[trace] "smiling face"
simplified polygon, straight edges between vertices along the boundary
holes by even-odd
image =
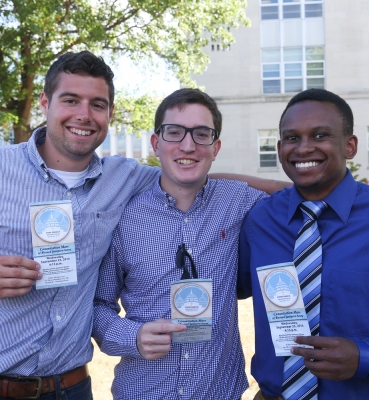
[[[104,140],[107,134],[108,126],[114,107],[109,102],[109,88],[104,78],[87,75],[72,74],[62,72],[59,77],[59,82],[50,101],[43,92],[40,101],[42,110],[47,119],[46,139],[44,145],[40,146],[39,150],[48,167],[66,171],[82,171],[87,167],[94,151]]]
[[[346,159],[352,159],[357,153],[357,138],[353,135],[344,135],[343,117],[333,103],[313,101],[302,101],[292,106],[288,109],[281,122],[281,138],[278,144],[278,154],[284,170],[288,176],[295,184],[301,195],[307,200],[320,200],[327,196],[346,175]]]
[[[163,140],[162,135],[153,134],[151,138],[151,142],[155,155],[160,158],[162,167],[161,186],[166,192],[174,194],[174,191],[184,189],[190,189],[197,193],[206,182],[206,178],[211,166],[217,155],[221,145],[220,140],[216,140],[212,145],[208,146],[197,145],[193,141],[189,132],[181,142],[167,142]],[[200,104],[188,104],[181,109],[177,108],[170,109],[166,111],[162,124],[173,124],[182,125],[189,128],[200,126],[206,126],[214,129],[213,120],[212,115],[208,108]]]

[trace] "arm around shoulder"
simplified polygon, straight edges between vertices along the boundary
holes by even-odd
[[[260,178],[258,177],[247,175],[231,173],[213,173],[209,175],[211,179],[219,179],[236,180],[249,183],[248,184],[252,187],[256,189],[264,191],[269,194],[272,194],[277,191],[282,190],[287,187],[293,186],[291,182]]]

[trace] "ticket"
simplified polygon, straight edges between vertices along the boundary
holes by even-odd
[[[30,212],[33,254],[34,260],[40,264],[43,275],[43,279],[36,281],[36,289],[43,289],[77,284],[77,276],[73,222],[73,215],[71,201],[60,201],[56,202],[30,203]]]

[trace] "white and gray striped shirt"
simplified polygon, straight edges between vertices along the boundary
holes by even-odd
[[[0,375],[27,375],[45,376],[62,373],[73,369],[90,361],[92,357],[92,346],[90,338],[92,325],[92,307],[100,262],[108,249],[113,231],[126,204],[132,196],[151,187],[158,174],[159,169],[141,166],[135,161],[121,156],[107,157],[100,160],[96,154],[92,157],[86,177],[69,190],[60,178],[48,170],[37,149],[37,145],[43,143],[45,136],[45,128],[39,128],[27,143],[0,148],[0,254],[13,255],[22,255],[32,259],[32,249],[29,202],[72,200],[78,280],[78,285],[59,288],[39,290],[32,289],[30,293],[17,298],[0,299]]]

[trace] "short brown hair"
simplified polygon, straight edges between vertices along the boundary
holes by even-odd
[[[159,129],[164,119],[166,111],[175,108],[183,109],[187,104],[199,104],[203,105],[208,108],[212,115],[214,127],[217,132],[216,140],[220,135],[222,127],[222,115],[219,110],[215,101],[210,96],[198,89],[186,88],[181,89],[177,90],[165,98],[161,103],[158,108],[156,112],[155,119],[155,133]]]
[[[85,50],[77,53],[69,52],[63,54],[51,65],[46,75],[45,80],[44,91],[50,102],[52,97],[58,85],[59,81],[59,77],[62,72],[84,75],[89,75],[95,77],[103,77],[107,84],[109,89],[109,99],[110,107],[114,102],[114,97],[115,91],[113,81],[114,74],[109,66],[105,62],[102,57],[98,57],[89,51]]]

